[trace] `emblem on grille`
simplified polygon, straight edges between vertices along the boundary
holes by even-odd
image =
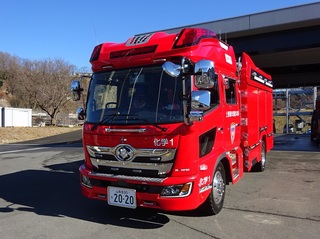
[[[130,161],[132,160],[134,155],[134,151],[132,147],[129,145],[120,145],[116,148],[115,153],[115,157],[120,161]]]

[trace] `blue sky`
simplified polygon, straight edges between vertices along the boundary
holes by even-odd
[[[136,34],[178,27],[234,17],[283,8],[310,3],[319,1],[295,0],[271,0],[267,1],[257,0],[231,0],[225,1],[203,0],[186,0],[182,1],[174,0],[138,0],[134,1],[126,0],[56,0],[52,1],[46,0],[0,0],[0,51],[25,59],[38,60],[59,58],[79,68],[85,67],[90,70],[89,58],[95,45],[104,42],[124,42],[130,37]]]

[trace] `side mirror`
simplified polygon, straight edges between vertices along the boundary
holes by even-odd
[[[162,66],[163,69],[169,76],[174,77],[178,77],[181,73],[188,74],[192,73],[193,65],[194,65],[190,59],[186,57],[182,57],[181,61],[181,65],[178,65],[168,61],[169,62],[165,62]]]
[[[195,80],[194,82],[195,86],[199,89],[210,89],[214,87],[215,75],[214,67],[214,63],[212,61],[208,60],[199,60],[195,65],[194,72],[195,76]]]
[[[85,110],[81,107],[82,108],[78,108],[76,114],[77,112],[77,116],[79,120],[84,120],[85,118],[85,114],[86,116]]]
[[[208,110],[210,107],[211,99],[211,95],[210,91],[204,90],[200,90],[198,91],[192,91],[191,94],[191,109],[194,110]]]
[[[202,121],[203,119],[203,112],[204,110],[208,110],[210,107],[211,95],[209,91],[203,90],[201,91],[195,91],[191,92],[191,110],[188,116],[191,122]]]
[[[80,81],[79,80],[76,80],[72,81],[70,89],[72,93],[73,97],[71,98],[75,101],[79,101],[81,97],[81,93],[83,90],[80,85]]]
[[[169,76],[174,77],[178,77],[180,75],[182,68],[181,66],[168,61],[166,62],[162,65],[162,68]]]

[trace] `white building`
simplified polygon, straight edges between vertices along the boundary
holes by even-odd
[[[32,109],[20,108],[1,107],[3,108],[0,108],[0,127],[32,127]]]

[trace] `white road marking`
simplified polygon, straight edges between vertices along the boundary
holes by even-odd
[[[39,148],[34,148],[24,149],[16,150],[6,151],[0,152],[0,154],[15,153],[17,153],[25,151],[33,151],[38,150],[45,149],[48,147],[37,147]]]

